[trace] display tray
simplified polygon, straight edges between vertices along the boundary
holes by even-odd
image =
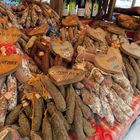
[[[138,116],[140,113],[140,96],[136,96],[138,97],[134,97],[133,101],[131,105],[131,109],[132,108],[134,112],[134,116],[132,116],[128,122],[120,124],[120,123],[117,122],[113,125],[115,126],[109,126],[109,125],[106,121],[105,119],[100,119],[101,124],[103,125],[106,130],[110,131],[111,136],[112,134],[113,140],[122,140],[123,136],[124,137],[131,126],[132,124]],[[70,134],[71,140],[76,140],[75,136],[73,135],[75,134]],[[91,122],[93,127],[95,128],[95,122],[94,120]],[[91,137],[86,140],[93,140],[93,137]]]

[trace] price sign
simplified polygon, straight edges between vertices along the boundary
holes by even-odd
[[[133,57],[137,59],[140,59],[140,46],[139,45],[135,43],[127,44],[123,43],[125,44],[122,44],[121,49],[121,51],[128,55]]]
[[[123,64],[121,55],[118,49],[112,48],[112,47],[108,50],[107,54],[99,56],[97,55],[95,56],[95,60],[94,62],[96,66],[100,68],[106,72],[113,73],[120,73],[122,72],[122,68]]]
[[[49,69],[49,74],[54,83],[59,86],[62,85],[75,83],[80,81],[83,80],[85,76],[85,72],[81,70],[68,69],[62,66],[55,66]]]
[[[4,56],[0,55],[0,77],[5,76],[11,73],[12,73],[17,70],[17,69],[21,64],[22,60],[20,56],[15,54],[12,55],[6,56]]]
[[[69,61],[71,61],[72,57],[74,53],[74,51],[73,47],[70,42],[66,41],[61,43],[52,42],[52,50],[57,54],[63,58]]]
[[[14,27],[10,28],[8,30],[0,28],[0,44],[7,42],[13,44],[17,41],[22,34],[20,30]]]

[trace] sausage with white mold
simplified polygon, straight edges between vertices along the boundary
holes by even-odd
[[[8,106],[8,103],[5,97],[3,96],[1,96],[0,99],[0,124],[3,125],[4,125],[6,117],[7,110]]]
[[[17,93],[18,95],[17,88],[17,81],[15,77],[13,76],[15,75],[9,75],[7,78],[7,85],[8,93],[11,93],[9,94],[8,105],[8,110],[12,110],[15,106],[16,108],[17,102]]]
[[[123,123],[129,120],[129,117],[123,112],[122,111],[119,105],[118,99],[116,99],[115,94],[114,96],[115,92],[112,88],[110,91],[110,94],[107,95],[107,98],[109,102],[111,108],[115,117],[118,122]]]
[[[127,79],[123,73],[119,74],[116,74],[112,76],[114,81],[118,84],[123,88],[125,89],[123,90],[127,90],[126,91],[133,94],[134,92],[131,85],[129,80]]]
[[[115,121],[115,119],[112,111],[106,96],[103,96],[106,94],[102,93],[105,91],[101,90],[100,91],[100,100],[103,108],[103,112],[106,119],[109,124],[113,125]],[[102,87],[101,86],[101,88],[102,88]]]
[[[1,78],[0,79],[0,90],[1,90],[5,82],[6,78],[7,77],[3,77]]]

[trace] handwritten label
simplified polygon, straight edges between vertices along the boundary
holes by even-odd
[[[1,61],[0,64],[5,64],[12,65],[16,65],[18,63],[15,61],[9,61],[5,60],[7,61]]]
[[[21,57],[20,56],[16,54],[14,54],[7,56],[2,56],[1,54],[0,59],[0,77],[7,75],[16,71],[17,68],[21,65],[22,61]]]
[[[117,60],[116,56],[114,56],[110,58],[106,61],[108,62],[112,62],[110,64],[111,68],[115,69],[115,68],[119,67],[119,66],[116,61],[117,61]]]
[[[0,36],[5,36],[6,34],[6,37],[12,36],[13,37],[17,37],[21,34],[11,33],[12,34],[8,33],[7,34],[4,32],[0,32]]]
[[[72,54],[71,50],[70,50],[67,48],[63,48],[59,50],[63,53],[63,55],[66,57],[70,57]]]
[[[69,84],[81,81],[85,76],[85,72],[81,70],[67,69],[65,67],[59,66],[60,67],[55,66],[51,68],[50,68],[48,72],[49,72],[49,74],[52,79],[58,86],[61,85]]]
[[[66,74],[70,76],[79,75],[80,75],[84,72],[75,73],[75,71],[53,71],[49,73],[52,75],[66,75]]]

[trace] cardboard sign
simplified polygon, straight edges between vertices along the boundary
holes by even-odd
[[[128,55],[133,57],[137,59],[140,59],[140,46],[139,45],[135,43],[127,44],[126,45],[125,43],[121,45],[121,51]]]
[[[2,56],[1,54],[0,59],[0,77],[2,77],[10,74],[16,71],[19,66],[21,65],[22,61],[21,57],[18,55],[15,54],[7,56]]]
[[[79,20],[77,16],[76,15],[73,15],[69,16],[63,19],[62,21],[62,25],[66,27],[71,26],[69,27],[74,26],[78,26],[79,24]]]
[[[70,42],[66,41],[61,43],[52,42],[52,50],[57,54],[63,58],[69,61],[71,61],[72,57],[74,53],[74,51],[73,47]]]
[[[95,60],[94,62],[96,66],[100,68],[106,72],[113,73],[121,73],[122,71],[123,64],[122,59],[122,57],[119,50],[111,47],[111,49],[110,47],[106,55],[102,55],[98,56],[98,55],[95,56]]]
[[[50,77],[57,86],[69,84],[75,83],[80,81],[84,79],[85,75],[85,72],[81,70],[68,69],[62,66],[55,66],[51,68],[50,68],[48,72],[49,72]]]
[[[0,44],[7,42],[13,44],[17,41],[22,34],[20,30],[18,28],[12,27],[13,28],[9,28],[8,30],[0,28]]]
[[[108,73],[121,73],[122,71],[123,62],[122,61],[122,57],[119,50],[120,49],[116,49],[112,47],[111,46],[108,50],[107,54],[97,55],[87,52],[85,52],[85,51],[78,55],[77,60],[80,61],[78,60],[82,61],[85,60],[83,61],[88,61],[94,63],[96,66],[97,67]]]
[[[87,34],[90,38],[94,38],[93,39],[102,43],[107,44],[106,38],[107,34],[102,28],[98,28],[94,29],[88,26],[87,29]]]
[[[27,34],[30,36],[41,35],[42,35],[47,32],[49,28],[47,23],[45,23],[40,26],[35,28]]]

